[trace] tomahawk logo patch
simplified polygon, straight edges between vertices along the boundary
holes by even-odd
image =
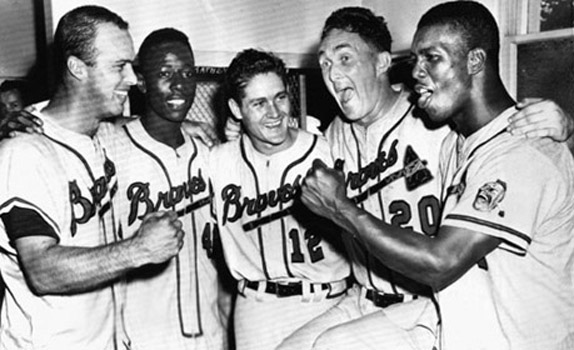
[[[474,209],[485,212],[487,211],[491,211],[499,206],[505,196],[507,185],[504,181],[498,179],[495,181],[489,182],[480,187],[477,194],[473,204]]]

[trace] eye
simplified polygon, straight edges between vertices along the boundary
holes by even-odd
[[[188,79],[192,79],[194,76],[194,72],[191,70],[187,70],[183,72],[182,73],[183,78]]]
[[[440,58],[440,56],[435,54],[426,54],[425,57],[427,61],[432,62],[437,62]]]
[[[159,73],[159,77],[169,79],[167,78],[171,78],[172,74],[172,72],[170,71],[160,71]]]
[[[321,60],[319,63],[321,69],[324,70],[330,67],[331,65],[330,61],[326,60]]]
[[[288,98],[288,94],[286,93],[281,93],[283,94],[279,94],[276,98],[276,100],[280,102],[284,102]]]
[[[262,108],[264,106],[265,102],[260,100],[256,101],[255,100],[252,104],[253,107],[256,108]]]

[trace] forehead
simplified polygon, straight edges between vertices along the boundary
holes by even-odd
[[[4,103],[6,103],[14,101],[19,101],[21,98],[20,92],[17,90],[8,90],[10,91],[5,91],[0,93],[0,101]]]
[[[444,50],[449,52],[453,52],[463,47],[463,43],[461,35],[451,29],[451,27],[445,24],[440,25],[433,25],[421,28],[422,29],[417,30],[414,36],[412,47],[412,51],[416,53],[424,50],[435,49]]]
[[[283,81],[279,75],[273,72],[268,72],[255,75],[249,80],[244,89],[244,99],[254,99],[272,96],[280,92],[286,91],[285,85]]]
[[[151,52],[147,56],[147,62],[141,62],[143,66],[147,63],[154,65],[173,64],[180,63],[184,65],[194,65],[194,59],[193,54],[186,44],[179,42],[171,42],[167,43],[164,43],[151,48]]]
[[[361,38],[359,34],[339,29],[331,29],[328,33],[322,41],[321,41],[318,52],[319,56],[336,52],[340,50],[347,49],[353,50],[359,52],[370,52],[371,49],[367,42]]]
[[[115,25],[110,23],[103,23],[98,25],[94,42],[94,46],[98,53],[97,60],[110,61],[133,61],[135,54],[132,39],[128,31],[119,28]]]

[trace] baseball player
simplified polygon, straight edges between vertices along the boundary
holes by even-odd
[[[351,7],[335,11],[326,21],[319,49],[319,62],[326,85],[344,113],[346,118],[336,118],[326,132],[335,159],[343,164],[347,196],[363,211],[383,222],[432,237],[436,234],[439,226],[442,205],[440,195],[443,185],[438,175],[440,146],[450,130],[447,126],[430,122],[416,115],[415,106],[409,100],[409,93],[400,86],[390,86],[388,74],[391,62],[390,51],[391,38],[384,19],[376,16],[368,9]],[[387,267],[380,258],[379,252],[369,249],[369,243],[359,238],[346,235],[344,241],[353,265],[353,273],[360,287],[351,290],[341,303],[316,319],[305,325],[282,343],[280,349],[310,348],[322,333],[333,328],[325,338],[351,333],[356,334],[338,345],[333,341],[333,348],[347,349],[352,340],[353,348],[379,347],[380,342],[398,333],[396,324],[408,324],[414,331],[406,335],[423,348],[434,344],[435,334],[422,331],[413,326],[419,323],[436,323],[437,315],[432,299],[432,291],[426,286]],[[404,306],[399,319],[384,318],[388,307],[400,303],[408,303],[409,312]],[[338,333],[339,325],[353,331]],[[370,317],[374,318],[367,322],[361,321]]]
[[[39,113],[44,121],[44,135],[32,134],[5,141],[0,145],[0,247],[0,268],[7,287],[7,293],[2,306],[0,325],[0,349],[115,349],[128,347],[120,312],[123,301],[122,277],[126,272],[147,264],[161,263],[176,255],[182,244],[183,233],[174,213],[156,213],[145,218],[136,235],[120,242],[121,234],[118,230],[116,204],[118,186],[115,167],[106,148],[95,135],[101,120],[121,113],[129,89],[136,81],[131,65],[134,54],[127,23],[117,15],[101,7],[85,6],[68,12],[60,21],[55,36],[55,46],[59,51],[61,74],[55,95]]]
[[[298,202],[301,182],[315,158],[331,164],[329,147],[323,138],[288,126],[291,106],[287,89],[285,67],[282,61],[270,53],[249,49],[238,54],[231,63],[225,76],[230,96],[228,103],[233,115],[242,121],[246,133],[241,138],[215,147],[210,156],[210,171],[219,230],[225,259],[232,274],[238,281],[239,295],[236,301],[234,319],[237,349],[272,349],[291,332],[337,303],[346,291],[350,269],[346,259],[337,249],[336,242],[325,239],[324,231],[334,228],[303,208]]]
[[[117,170],[120,183],[119,194],[124,210],[121,218],[126,238],[134,235],[142,220],[147,214],[162,210],[174,210],[182,222],[186,236],[183,248],[175,258],[163,264],[146,266],[129,274],[125,313],[126,327],[134,349],[225,349],[225,333],[218,306],[219,285],[214,263],[208,256],[202,245],[202,235],[210,230],[210,194],[208,184],[207,162],[208,148],[182,131],[181,125],[195,98],[196,80],[193,52],[186,35],[174,29],[167,28],[153,31],[143,42],[138,53],[138,86],[145,96],[145,109],[142,116],[126,124],[120,132],[105,135],[106,142],[114,144],[117,154]]]
[[[436,122],[453,121],[459,134],[446,137],[441,159],[441,179],[446,185],[440,199],[445,202],[443,218],[434,237],[417,234],[411,230],[389,224],[364,211],[345,195],[343,177],[337,171],[317,165],[302,187],[302,201],[315,212],[328,217],[344,228],[347,233],[362,241],[388,267],[438,291],[442,328],[437,329],[432,320],[413,317],[410,321],[403,315],[413,311],[406,303],[395,305],[384,313],[398,325],[396,335],[377,344],[380,348],[430,348],[419,342],[422,333],[442,335],[442,346],[447,349],[565,349],[574,347],[574,304],[570,297],[573,289],[571,277],[574,241],[571,234],[574,224],[574,203],[573,192],[574,161],[566,146],[547,139],[528,140],[511,136],[507,130],[509,116],[515,112],[515,103],[506,91],[498,74],[499,35],[495,20],[485,7],[475,2],[453,2],[439,5],[425,14],[419,23],[413,44],[416,63],[413,74],[417,82],[418,104]],[[351,327],[336,327],[337,334],[329,331],[319,338],[315,347],[333,349],[332,342],[351,344],[356,338]],[[357,322],[353,326],[364,326],[382,319],[380,312]]]

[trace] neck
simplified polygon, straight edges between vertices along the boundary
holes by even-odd
[[[508,93],[499,77],[496,77],[492,82],[485,84],[483,88],[472,89],[470,96],[470,102],[454,119],[456,126],[458,132],[466,137],[471,135],[486,125],[507,109],[516,104],[512,98]]]
[[[378,120],[385,117],[393,108],[399,97],[401,92],[393,89],[389,83],[385,81],[380,83],[380,88],[377,93],[379,97],[377,101],[375,106],[371,112],[370,115],[358,121],[357,124],[365,128],[366,128]]]
[[[92,137],[96,134],[101,121],[105,118],[97,114],[98,110],[92,106],[89,99],[82,94],[67,88],[62,85],[56,92],[42,112],[52,118],[56,123],[62,127],[77,133]]]
[[[172,122],[159,117],[154,117],[152,112],[147,110],[141,119],[141,123],[148,134],[157,141],[175,149],[184,143],[184,138],[181,131],[181,122]]]

